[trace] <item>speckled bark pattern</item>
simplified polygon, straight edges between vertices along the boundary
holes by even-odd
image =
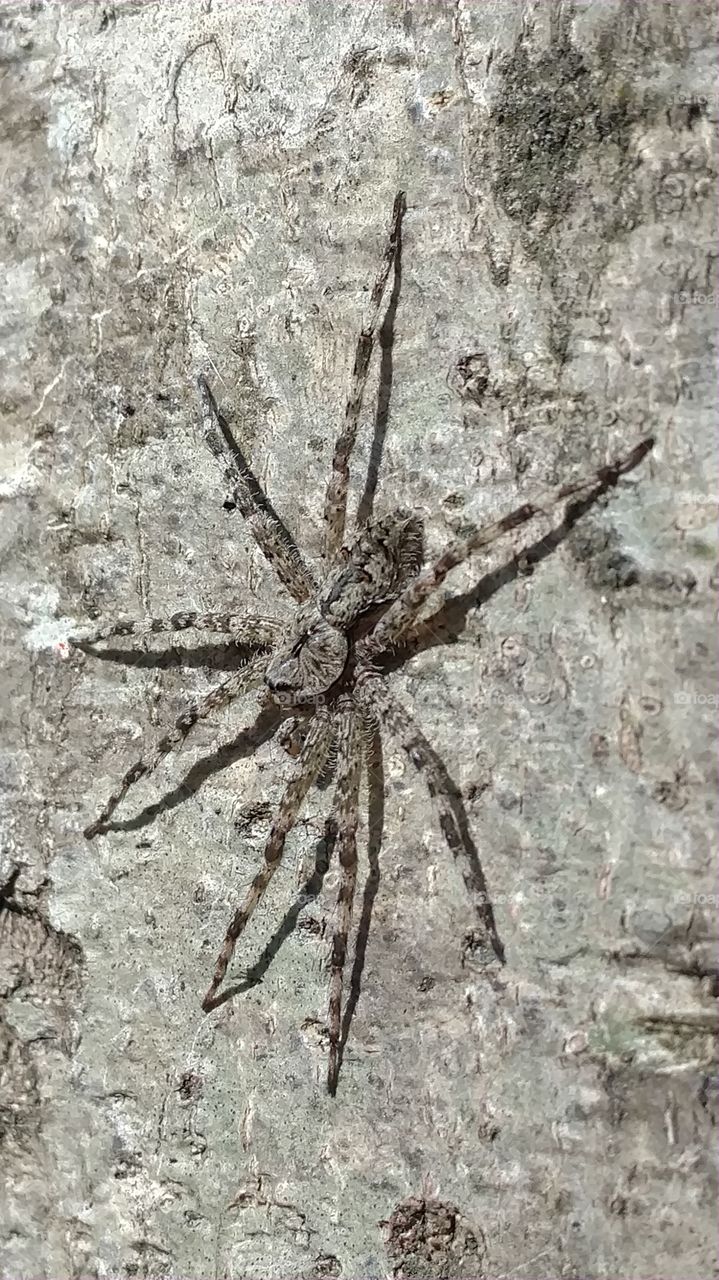
[[[3,297],[0,303],[0,529],[3,729],[0,882],[2,1272],[9,1277],[499,1276],[704,1280],[714,1261],[713,1062],[716,902],[712,869],[715,535],[713,429],[715,42],[713,6],[592,0],[318,3],[7,3],[0,7]],[[350,515],[377,467],[376,518],[399,506],[418,512],[431,558],[463,532],[655,435],[654,452],[573,528],[478,555],[449,575],[441,590],[455,599],[389,686],[445,762],[481,857],[507,962],[489,973],[473,940],[474,910],[426,787],[389,741],[361,790],[355,910],[345,980],[352,1016],[336,1098],[326,1096],[328,970],[341,870],[324,828],[332,791],[316,788],[243,939],[244,991],[207,1017],[199,1005],[229,915],[260,865],[269,822],[294,767],[251,696],[196,726],[186,748],[135,787],[118,828],[87,844],[81,833],[148,740],[226,677],[212,632],[149,635],[133,660],[71,657],[65,639],[107,617],[164,618],[183,612],[280,617],[279,588],[202,438],[195,379],[204,372],[252,470],[314,570],[322,544],[322,497],[350,388],[351,365],[394,194],[406,191],[401,286],[392,328],[371,368],[350,493]]]

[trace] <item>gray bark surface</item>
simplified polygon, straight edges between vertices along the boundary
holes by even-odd
[[[716,56],[712,5],[611,2],[140,3],[4,5],[0,14],[4,293],[1,312],[2,784],[2,1266],[5,1277],[573,1277],[704,1280],[714,1269],[713,1065],[716,894],[712,872],[715,532],[713,465]],[[63,639],[98,616],[170,614],[183,607],[290,615],[287,602],[245,530],[199,437],[194,378],[205,371],[259,478],[314,564],[320,549],[323,493],[365,297],[397,189],[407,190],[400,300],[381,388],[375,358],[354,474],[354,506],[365,482],[376,405],[390,397],[376,511],[407,505],[422,514],[433,554],[463,525],[509,511],[534,490],[590,469],[653,432],[654,453],[561,539],[517,560],[547,529],[536,526],[453,574],[447,592],[467,597],[445,645],[432,644],[390,677],[394,693],[414,712],[460,790],[490,888],[508,961],[485,970],[467,942],[473,913],[421,776],[385,741],[386,805],[378,884],[365,889],[368,829],[365,804],[356,921],[376,887],[359,994],[336,1098],[325,1093],[327,968],[337,869],[281,930],[313,863],[332,792],[316,789],[232,966],[237,978],[281,931],[262,981],[206,1017],[199,1008],[230,911],[252,876],[290,761],[277,743],[211,760],[255,716],[251,697],[204,725],[117,811],[121,827],[88,844],[81,834],[141,747],[222,676],[206,638],[177,640],[190,654],[184,665],[156,638],[138,662],[65,655]]]

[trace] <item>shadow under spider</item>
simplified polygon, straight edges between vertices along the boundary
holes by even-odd
[[[272,739],[288,713],[277,707],[260,709],[254,723],[245,728],[232,740],[194,763],[180,783],[170,792],[129,819],[112,820],[101,827],[99,831],[134,831],[149,825],[159,814],[176,807],[195,794],[209,777],[225,769],[238,760],[252,755],[259,746]]]
[[[332,1097],[336,1094],[345,1049],[353,1019],[361,993],[361,985],[374,905],[381,878],[379,858],[384,826],[384,792],[385,780],[381,734],[375,727],[367,751],[368,823],[368,870],[365,880],[347,1001],[343,1013],[336,1073],[328,1082],[328,1091]],[[319,896],[333,856],[337,833],[333,820],[327,818],[323,836],[316,844],[314,870],[302,887],[258,959],[245,973],[243,978],[218,995],[211,1005],[213,1010],[235,996],[246,992],[260,983],[283,945],[294,931],[302,910]]]
[[[369,462],[363,492],[359,502],[356,519],[359,526],[371,520],[388,425],[394,373],[393,352],[395,337],[395,319],[401,291],[402,273],[402,224],[400,220],[397,232],[397,244],[394,263],[393,285],[386,313],[378,335],[380,354],[379,386],[377,397],[373,437],[370,448]]]
[[[262,651],[259,646],[242,646],[229,642],[214,644],[206,644],[186,649],[176,645],[161,649],[136,649],[114,648],[102,650],[91,649],[93,658],[140,669],[170,669],[175,667],[198,668],[229,673],[239,669],[250,659]],[[78,648],[88,651],[81,643]]]
[[[359,999],[373,909],[381,878],[379,858],[384,824],[384,773],[381,734],[375,728],[366,754],[368,795],[368,865],[356,938],[349,992],[342,1019],[336,1074],[328,1083],[330,1095],[335,1095],[350,1027]],[[371,520],[389,419],[394,373],[393,351],[395,338],[395,322],[402,285],[402,225],[399,221],[391,295],[378,337],[381,356],[373,435],[364,487],[358,506],[356,519],[359,526]],[[283,943],[293,930],[303,906],[318,896],[332,856],[337,835],[328,821],[323,839],[318,845],[314,873],[305,884],[256,964],[248,972],[244,981],[233,988],[228,994],[240,993],[261,980]]]
[[[470,612],[485,603],[502,587],[518,579],[522,564],[534,566],[550,555],[565,540],[577,521],[609,486],[597,485],[595,492],[568,507],[562,524],[482,577],[472,589],[450,598],[430,617],[416,625],[391,653],[377,657],[377,668],[386,675],[398,669],[414,655],[457,640],[466,627]],[[380,856],[384,823],[384,768],[380,730],[374,729],[366,753],[368,792],[368,866],[360,911],[349,990],[342,1018],[336,1071],[328,1083],[330,1094],[335,1095],[354,1014],[359,1001],[374,906],[380,882]],[[273,737],[290,712],[274,707],[260,710],[253,724],[241,731],[237,737],[196,762],[173,790],[129,820],[110,821],[102,830],[135,831],[149,824],[158,814],[175,807],[197,792],[207,778],[248,755]],[[401,228],[400,224],[391,295],[379,334],[381,357],[379,383],[368,469],[358,507],[357,524],[365,523],[372,515],[387,430],[393,385],[393,353],[395,320],[401,289]],[[255,963],[245,973],[244,977],[215,998],[213,1009],[261,982],[282,946],[295,929],[303,908],[319,896],[334,850],[336,832],[332,819],[327,820],[323,837],[315,845],[315,867]],[[226,644],[207,644],[186,650],[173,646],[159,651],[115,649],[92,653],[98,658],[140,668],[201,667],[234,671],[255,651]],[[440,777],[449,810],[452,832],[444,831],[454,856],[464,855],[475,887],[486,893],[481,865],[460,791],[435,750],[424,744]],[[224,417],[215,405],[220,428],[243,473],[256,501],[278,525],[283,539],[290,548],[297,544],[253,474]],[[489,940],[498,959],[503,960],[503,948],[488,904]]]
[[[368,866],[356,939],[350,987],[342,1018],[336,1073],[328,1082],[328,1090],[331,1096],[335,1096],[351,1024],[361,993],[361,984],[374,905],[381,878],[379,857],[384,825],[384,789],[385,779],[381,736],[379,729],[375,727],[366,753],[368,796]]]
[[[284,943],[293,933],[302,910],[311,902],[318,898],[333,855],[337,833],[332,820],[327,818],[323,835],[315,845],[315,864],[311,875],[301,887],[292,905],[288,910],[258,959],[245,973],[244,978],[217,995],[210,1006],[213,1010],[234,996],[246,992],[261,983],[270,966]]]
[[[436,612],[414,626],[405,639],[393,651],[379,656],[375,660],[382,673],[392,672],[401,668],[411,657],[431,649],[456,642],[465,630],[471,611],[486,603],[503,587],[515,581],[526,568],[531,569],[548,557],[565,541],[580,518],[590,510],[606,490],[598,485],[597,490],[588,496],[569,505],[560,524],[527,547],[516,552],[505,562],[483,576],[477,584],[462,594],[448,598]]]
[[[597,501],[603,491],[600,487],[596,492],[569,507],[561,524],[483,576],[474,587],[445,601],[442,607],[415,628],[402,646],[375,659],[380,670],[387,675],[403,666],[414,655],[458,640],[466,626],[471,611],[488,602],[498,590],[516,580],[525,566],[534,566],[551,555],[569,535],[576,523]],[[385,779],[381,736],[378,728],[373,732],[367,752],[368,812],[368,866],[356,936],[348,996],[343,1013],[336,1075],[328,1083],[330,1095],[335,1095],[351,1026],[359,1000],[374,905],[381,879],[380,857],[385,811],[384,795]],[[261,709],[253,724],[243,729],[237,737],[196,762],[176,788],[132,818],[110,822],[103,830],[133,831],[148,825],[158,814],[175,807],[197,792],[207,778],[254,752],[256,748],[272,738],[289,713],[277,707]],[[285,941],[293,934],[303,908],[319,896],[334,850],[336,833],[329,818],[322,838],[316,843],[314,868],[259,957],[240,980],[217,996],[213,1009],[260,984]],[[474,875],[483,880],[481,863],[471,832],[462,796],[440,756],[432,750],[433,759],[441,774],[455,827],[455,840],[449,844],[455,850],[459,845]],[[186,657],[173,649],[159,653],[113,650],[95,656],[147,667],[163,665],[168,655]],[[187,652],[198,656],[196,665],[204,665],[199,656],[224,654],[228,670],[244,661],[247,655],[230,645],[209,645]],[[493,946],[498,959],[504,960],[503,944],[495,932]]]

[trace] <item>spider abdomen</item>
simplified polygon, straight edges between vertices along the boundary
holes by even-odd
[[[401,509],[381,519],[372,522],[362,528],[350,546],[342,548],[338,565],[331,571],[319,593],[318,602],[322,615],[336,626],[347,628],[365,614],[391,602],[408,579],[418,571],[422,559],[423,545],[423,525],[417,514]]]

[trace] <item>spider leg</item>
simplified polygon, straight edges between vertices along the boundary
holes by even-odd
[[[197,703],[191,706],[178,717],[173,728],[142,758],[127,771],[118,787],[110,797],[96,820],[85,829],[84,834],[87,839],[92,839],[101,831],[122,799],[138,780],[154,771],[165,756],[185,739],[194,726],[212,712],[226,705],[236,697],[261,680],[269,660],[269,655],[263,654],[250,661]]]
[[[331,564],[340,548],[344,537],[349,476],[349,461],[356,439],[362,402],[381,304],[390,271],[400,242],[401,224],[406,205],[404,192],[398,192],[394,201],[390,230],[357,343],[349,396],[346,405],[344,427],[335,445],[331,474],[326,493],[324,512],[325,529],[324,558],[326,565]]]
[[[378,714],[417,770],[424,775],[428,790],[438,808],[441,828],[446,841],[455,858],[461,858],[463,880],[478,916],[480,939],[500,960],[504,960],[504,950],[495,925],[493,910],[480,860],[470,834],[460,795],[441,761],[408,711],[393,698],[382,681],[373,673],[365,671],[359,675],[357,694],[361,704],[371,713]]]
[[[104,622],[82,634],[69,637],[68,642],[76,647],[85,647],[115,636],[139,636],[187,630],[209,631],[229,635],[237,644],[260,645],[272,645],[282,629],[282,624],[270,617],[228,614],[188,612],[179,612],[166,619],[123,619],[112,622]]]
[[[327,760],[332,737],[330,716],[326,707],[318,707],[296,765],[295,773],[286,787],[264,849],[264,866],[255,876],[242,906],[236,910],[227,929],[225,939],[217,960],[213,978],[202,1002],[202,1007],[207,1013],[214,1007],[217,991],[224,978],[237,941],[264,893],[282,858],[286,837],[295,825],[306,794]]]
[[[366,771],[368,811],[367,846],[368,866],[357,928],[351,977],[342,1015],[342,1024],[338,1055],[338,1071],[341,1066],[344,1049],[361,992],[361,985],[374,906],[380,883],[380,868],[379,857],[382,846],[384,822],[384,784],[385,780],[382,741],[379,720],[375,711],[369,716],[364,708],[361,720],[362,746]],[[330,1094],[335,1093],[337,1078],[335,1074],[334,1088],[330,1087]]]
[[[357,833],[362,752],[356,712],[349,705],[340,711],[338,774],[333,810],[334,824],[337,830],[340,867],[340,884],[338,893],[336,923],[333,938],[329,1002],[329,1028],[330,1050],[327,1085],[330,1095],[336,1091],[340,1060],[341,1007],[343,977],[357,873]]]
[[[305,564],[297,546],[272,511],[267,498],[243,457],[236,448],[231,448],[225,434],[225,424],[206,379],[201,375],[197,380],[201,403],[203,437],[210,450],[224,469],[226,478],[232,486],[234,500],[246,520],[260,549],[277,574],[284,586],[297,602],[301,602],[309,598],[314,592],[316,585],[311,573]]]
[[[652,447],[654,440],[650,437],[643,440],[628,453],[610,464],[600,468],[591,476],[568,482],[558,488],[546,490],[504,517],[480,528],[470,527],[462,537],[455,538],[435,562],[413,579],[393,603],[360,647],[361,657],[372,657],[395,643],[408,626],[414,621],[421,607],[450,571],[468,558],[471,554],[488,546],[504,534],[538,516],[546,513],[567,500],[589,496],[595,489],[597,496],[617,483],[620,476],[636,467]]]

